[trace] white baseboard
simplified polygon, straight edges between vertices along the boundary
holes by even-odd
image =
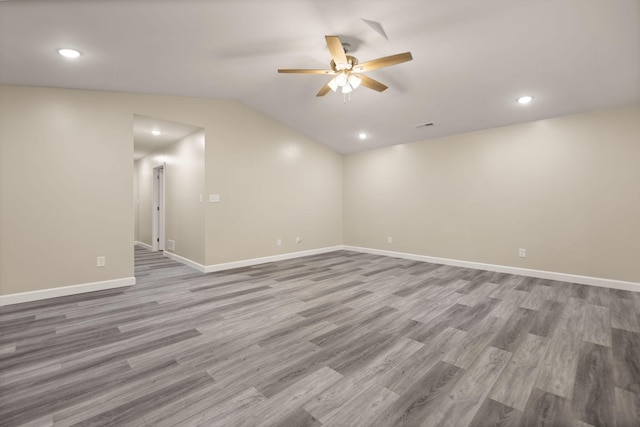
[[[135,240],[134,245],[138,245],[144,247],[144,248],[149,250],[153,250],[152,246],[143,242],[137,241],[136,242]]]
[[[593,277],[546,271],[490,264],[435,257],[399,252],[351,246],[345,245],[341,249],[352,251],[393,257],[440,264],[483,270],[505,273],[538,278],[596,286],[629,291],[640,292],[640,283]]]
[[[278,261],[286,260],[336,251],[343,250],[386,256],[433,263],[533,277],[630,291],[640,292],[640,283],[546,271],[474,262],[383,250],[343,245],[289,253],[206,266],[170,252],[164,252],[165,256],[190,266],[204,273],[214,272]],[[0,295],[0,306],[15,304],[83,293],[136,285],[135,277],[124,278],[60,287],[21,293],[5,295]],[[141,242],[134,242],[144,247],[151,247]]]
[[[204,273],[208,273],[256,265],[265,263],[292,259],[302,257],[326,253],[344,249],[342,245],[303,251],[287,253],[264,257],[237,261],[210,265],[203,265],[189,259],[180,256],[170,252],[165,251],[164,255],[172,259],[190,266]]]
[[[136,281],[135,277],[127,277],[125,278],[81,284],[33,291],[6,295],[0,295],[0,306],[15,304],[34,301],[45,299],[103,290],[115,288],[124,287],[135,285]]]
[[[329,247],[322,248],[276,255],[258,258],[244,260],[232,262],[210,265],[205,266],[205,272],[207,273],[220,271],[256,265],[266,263],[286,260],[308,256],[326,253],[344,249],[342,245]]]
[[[203,265],[169,252],[165,252],[165,256],[169,257],[192,267],[204,273],[214,272],[256,265],[264,263],[279,261],[342,250],[373,254],[453,266],[498,272],[559,281],[631,291],[640,292],[640,283],[562,273],[483,263],[436,257],[407,253],[343,245],[336,246],[264,257],[211,265]]]
[[[189,266],[201,272],[206,272],[206,270],[205,266],[189,259],[178,255],[174,253],[166,251],[162,253],[167,257],[174,260]]]

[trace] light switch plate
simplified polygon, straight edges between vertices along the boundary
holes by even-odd
[[[220,202],[220,195],[218,194],[210,194],[209,197],[209,201],[213,203],[217,203]]]

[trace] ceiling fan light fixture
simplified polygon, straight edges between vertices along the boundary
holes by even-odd
[[[331,56],[331,60],[329,64],[330,69],[277,69],[278,73],[316,74],[320,74],[324,75],[329,74],[335,77],[327,83],[317,92],[316,97],[324,96],[331,91],[337,92],[339,86],[343,94],[348,94],[357,88],[361,86],[380,92],[385,91],[388,87],[382,83],[370,77],[360,74],[365,72],[398,64],[412,60],[413,58],[410,52],[406,52],[379,58],[365,62],[360,64],[357,58],[347,54],[349,51],[349,45],[341,42],[338,36],[325,35],[325,40]]]
[[[335,81],[338,86],[343,87],[348,83],[348,77],[346,72],[341,72],[336,76]]]
[[[348,79],[348,82],[354,90],[360,86],[361,82],[362,81],[360,77],[354,74],[351,74]]]
[[[328,84],[328,85],[333,92],[335,92],[339,86],[337,82],[336,83],[336,78],[333,78]]]

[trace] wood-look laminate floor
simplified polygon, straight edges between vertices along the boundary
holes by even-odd
[[[0,308],[0,426],[30,425],[273,426],[468,426],[640,426],[640,294],[343,251],[205,275],[159,255],[136,248],[137,286]]]

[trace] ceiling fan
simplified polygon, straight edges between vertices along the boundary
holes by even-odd
[[[335,91],[340,87],[343,94],[349,93],[361,85],[382,93],[388,87],[382,83],[363,74],[365,72],[409,61],[413,59],[411,53],[407,52],[376,59],[362,63],[358,62],[357,58],[347,54],[350,47],[348,43],[342,43],[338,36],[324,36],[332,58],[329,70],[311,69],[278,69],[278,73],[321,74],[334,76],[331,80],[320,89],[316,96],[324,96],[330,91]]]

